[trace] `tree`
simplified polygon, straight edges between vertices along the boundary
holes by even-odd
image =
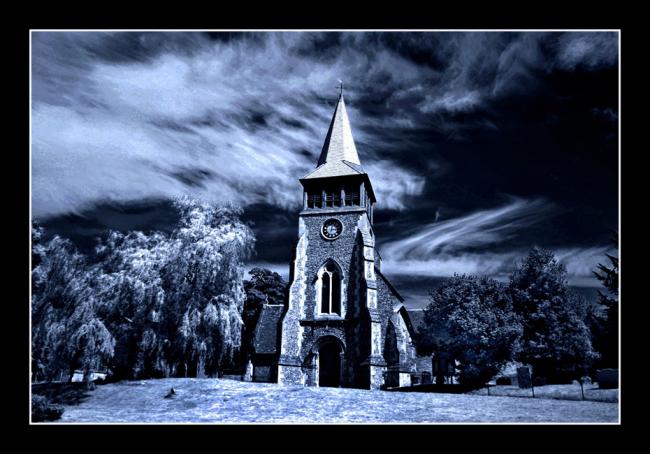
[[[54,380],[66,372],[70,379],[75,369],[83,369],[85,380],[89,380],[90,372],[104,366],[113,354],[115,341],[97,313],[97,302],[92,284],[93,272],[87,267],[83,256],[77,252],[69,241],[56,236],[47,243],[42,243],[42,228],[35,226],[37,241],[32,253],[38,257],[32,263],[38,263],[32,271],[32,369],[36,379]]]
[[[262,268],[254,268],[249,271],[251,279],[244,281],[244,287],[246,295],[242,317],[243,318],[242,345],[240,365],[244,366],[252,352],[252,345],[255,329],[263,304],[285,304],[288,290],[288,285],[284,280],[281,275],[268,269]]]
[[[214,207],[198,201],[186,198],[177,201],[176,206],[181,212],[180,226],[172,234],[170,240],[170,258],[161,271],[161,278],[166,292],[166,302],[161,313],[167,328],[165,334],[171,343],[172,361],[181,366],[183,373],[215,375],[220,368],[232,364],[234,356],[241,344],[242,313],[245,297],[243,285],[243,260],[249,256],[253,249],[254,237],[250,229],[238,220],[242,210],[232,207]]]
[[[533,248],[512,274],[509,287],[511,292],[514,311],[521,318],[523,325],[521,347],[516,359],[524,363],[531,364],[535,375],[545,377],[549,380],[563,382],[581,375],[598,356],[592,346],[590,333],[585,321],[585,313],[580,299],[568,289],[566,268],[556,260],[552,252],[538,248]]]
[[[618,300],[619,286],[619,269],[618,258],[606,253],[609,265],[599,263],[597,267],[598,271],[593,272],[596,277],[602,284],[605,291],[598,290],[598,300],[603,308],[604,316],[596,319],[593,324],[594,339],[596,347],[601,354],[601,358],[598,364],[602,367],[611,368],[618,368],[619,358],[618,352],[619,348],[619,304]],[[618,249],[618,237],[615,235],[612,240]]]
[[[169,346],[161,332],[162,321],[160,316],[165,300],[166,290],[163,285],[160,273],[163,266],[169,260],[170,250],[168,237],[158,232],[131,232],[125,235],[119,232],[110,232],[96,248],[95,256],[101,271],[96,280],[96,294],[101,303],[99,311],[108,324],[117,341],[115,353],[110,365],[115,378],[159,377],[168,375],[170,367],[165,349]]]
[[[243,261],[252,251],[254,238],[249,228],[239,221],[241,210],[231,207],[215,207],[187,198],[176,200],[175,206],[181,214],[178,226],[169,235],[158,232],[110,232],[102,238],[90,261],[78,253],[69,241],[56,237],[44,244],[42,227],[34,226],[33,269],[32,333],[33,369],[38,377],[54,378],[65,371],[80,368],[88,375],[91,370],[108,367],[116,378],[139,378],[184,375],[214,375],[220,367],[231,363],[241,344],[242,313],[245,296],[243,285]]]
[[[460,377],[461,383],[473,386],[481,386],[498,372],[502,366],[512,359],[517,347],[522,328],[512,309],[510,298],[506,286],[494,280],[483,277],[455,275],[430,293],[430,302],[424,312],[424,323],[419,333],[419,337],[424,351],[450,355],[459,362]]]

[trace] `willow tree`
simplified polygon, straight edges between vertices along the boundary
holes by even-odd
[[[253,233],[239,219],[241,210],[231,207],[216,207],[186,197],[174,202],[181,219],[170,234],[158,232],[110,232],[100,241],[90,261],[74,250],[70,242],[57,237],[46,244],[42,243],[42,230],[35,229],[33,285],[33,333],[34,369],[51,378],[53,371],[79,367],[86,371],[108,367],[117,378],[137,378],[184,375],[215,375],[218,369],[230,364],[241,343],[242,313],[245,296],[243,285],[243,261],[251,253],[254,243]]]

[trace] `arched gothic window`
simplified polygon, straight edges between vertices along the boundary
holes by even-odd
[[[331,262],[324,268],[321,279],[321,302],[320,313],[325,314],[341,314],[341,275],[336,265]]]

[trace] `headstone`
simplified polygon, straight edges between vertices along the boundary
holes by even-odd
[[[580,378],[583,385],[592,385],[592,381],[590,377],[588,376],[584,376]]]
[[[530,368],[526,366],[517,368],[517,381],[520,388],[529,388],[532,386],[531,373]]]
[[[251,382],[253,378],[253,365],[251,360],[249,360],[246,366],[246,368],[244,376],[244,381],[249,382]]]

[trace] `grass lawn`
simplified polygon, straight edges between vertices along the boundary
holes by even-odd
[[[158,380],[127,381],[99,386],[77,405],[66,405],[61,422],[120,423],[124,422],[213,423],[424,423],[447,422],[618,422],[618,404],[614,403],[509,397],[499,397],[464,394],[408,393],[330,388],[319,388],[243,382],[220,379],[162,379]],[[171,398],[163,398],[172,386],[177,393]]]
[[[579,384],[568,384],[566,385],[547,385],[534,388],[535,398],[573,400],[582,400],[582,396],[581,389]],[[584,385],[584,399],[589,401],[608,402],[618,403],[618,389],[599,389],[597,385]],[[531,389],[522,389],[517,386],[511,386],[500,385],[490,387],[490,396],[530,397],[532,394]],[[487,396],[487,388],[483,388],[472,392],[469,394]]]

